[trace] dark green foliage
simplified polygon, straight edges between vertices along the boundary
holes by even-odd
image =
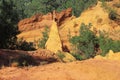
[[[16,40],[16,36],[18,32],[17,25],[17,23],[19,19],[18,18],[18,14],[16,12],[15,6],[12,0],[1,0],[0,3],[0,48],[7,48],[14,49],[15,44]]]
[[[17,66],[24,66],[35,65],[35,62],[33,58],[32,57],[32,56],[27,55],[23,54],[17,59],[15,60],[20,64]]]
[[[101,55],[103,56],[107,55],[105,54],[109,52],[109,50],[113,50],[115,52],[119,52],[120,50],[120,41],[115,41],[109,38],[104,34],[106,33],[101,32],[100,35],[99,39],[98,37],[100,48],[102,51]]]
[[[18,29],[17,24],[20,18],[23,18],[19,16],[22,16],[18,14],[17,6],[13,3],[16,3],[12,1],[14,0],[1,0],[0,3],[0,48],[15,49],[30,50],[34,50],[33,44],[31,43],[29,43],[25,41],[21,40],[17,42],[17,37],[15,36],[19,33]]]
[[[43,38],[39,40],[38,47],[43,48],[44,50],[46,42],[47,41],[49,37],[48,32],[49,34],[49,28],[47,27],[45,27],[45,31],[43,33],[42,31],[43,37]]]
[[[14,57],[9,59],[9,66],[13,64],[12,63],[16,62],[18,64],[15,66],[23,67],[33,65],[39,65],[37,63],[32,56],[31,56],[26,53],[26,54],[21,53],[20,52],[19,57],[15,58]]]
[[[83,60],[82,56],[79,54],[75,53],[71,53],[76,59],[77,60]]]
[[[97,45],[97,41],[96,37],[93,32],[89,30],[91,25],[92,24],[86,25],[82,23],[80,29],[80,33],[79,31],[80,35],[79,36],[75,36],[70,39],[70,42],[74,45],[76,46],[77,50],[77,52],[75,53],[81,54],[83,57],[84,55],[83,59],[87,59],[88,58],[96,56],[95,55],[96,50],[95,52],[95,46]]]
[[[74,49],[73,53],[71,54],[75,57],[77,57],[75,58],[79,60],[86,59],[87,59],[95,56],[98,51],[99,53],[103,56],[104,56],[110,51],[108,50],[113,50],[115,52],[119,52],[120,50],[120,41],[115,41],[109,38],[108,37],[105,32],[100,32],[100,36],[99,37],[95,36],[95,35],[90,29],[91,24],[87,25],[83,24],[81,24],[80,30],[79,34],[80,32],[79,36],[74,36],[70,38],[70,44],[71,42]],[[101,52],[99,52],[100,51],[101,49]]]
[[[28,0],[27,1],[29,2],[25,2],[27,3],[23,5],[25,5],[24,10],[24,15],[25,13],[26,17],[29,17],[35,14],[40,13],[44,13],[42,11],[44,6],[41,4],[41,1],[43,0],[30,0],[32,1]],[[24,0],[22,0],[22,1],[23,1]]]
[[[42,13],[47,14],[45,13],[52,12],[54,10],[60,11],[71,7],[72,9],[73,7],[73,13],[75,16],[79,16],[83,10],[87,9],[89,7],[97,4],[97,0],[21,0],[23,1],[19,0],[14,0],[15,4],[16,2],[17,8],[16,6],[18,13],[19,11],[19,16],[20,14],[22,18],[27,17],[29,17],[37,13]]]
[[[61,11],[62,10],[66,8],[60,9],[60,8],[62,5],[63,4],[68,0],[31,0],[29,3],[28,2],[24,11],[27,16],[28,17],[29,17],[37,13],[41,13],[45,14],[49,12],[52,12],[54,10],[58,10],[58,7]]]
[[[73,14],[78,17],[78,15],[79,17],[82,12],[83,11],[89,7],[90,7],[97,4],[97,0],[68,0],[65,2],[57,9],[58,11],[69,8],[70,6],[73,10]]]
[[[63,52],[59,51],[58,50],[57,55],[61,62],[62,60],[63,62],[63,58],[65,58],[65,56]]]
[[[31,2],[33,0],[13,0],[13,1],[16,6],[15,8],[17,12],[18,15],[19,13],[19,18],[20,20],[27,17],[31,17],[29,16],[27,16],[33,12],[29,12],[30,9],[31,11],[30,6],[28,6]],[[28,13],[27,11],[28,9]],[[26,14],[26,12],[27,12],[27,13]]]
[[[43,6],[45,6],[43,10],[44,10],[43,13],[47,13],[52,11],[55,10],[56,10],[62,6],[62,4],[63,4],[68,0],[43,0],[45,1],[42,0],[41,2]]]
[[[113,20],[115,20],[117,18],[117,14],[115,10],[110,10],[109,14],[109,18]]]

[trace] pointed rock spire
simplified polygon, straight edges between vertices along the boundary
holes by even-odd
[[[46,49],[47,49],[56,53],[56,52],[60,50],[61,52],[62,50],[62,46],[61,41],[58,30],[57,23],[53,20],[51,28],[49,35],[49,37],[47,41],[45,47],[46,45]]]

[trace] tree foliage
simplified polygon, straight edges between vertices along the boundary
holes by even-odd
[[[103,56],[107,55],[105,54],[109,52],[109,50],[113,50],[115,52],[119,52],[120,50],[120,41],[119,40],[115,40],[115,41],[107,37],[109,36],[105,35],[106,34],[108,34],[104,32],[100,32],[100,36],[98,38],[99,43],[100,47],[101,51],[102,49],[101,55]]]
[[[19,19],[22,19],[28,17],[28,16],[31,12],[28,11],[27,13],[26,10],[30,10],[32,8],[27,8],[31,6],[27,6],[31,3],[32,0],[13,0],[13,1],[16,6],[15,6],[18,16],[19,14]]]
[[[80,54],[81,54],[82,57],[83,55],[83,59],[85,59],[95,56],[95,52],[96,52],[95,48],[97,44],[97,40],[96,37],[93,32],[89,30],[91,26],[91,24],[87,25],[86,25],[83,23],[82,22],[80,29],[80,30],[79,34],[80,32],[79,36],[75,36],[70,39],[70,41],[73,45],[74,46],[76,47],[75,51],[76,49],[75,53]]]
[[[43,36],[43,38],[39,40],[38,45],[39,48],[41,48],[45,49],[45,45],[49,37],[48,32],[49,34],[49,28],[47,27],[46,26],[44,32],[42,32]]]
[[[99,54],[102,54],[100,55],[104,56],[110,51],[108,50],[113,50],[115,52],[119,52],[120,50],[120,41],[115,41],[111,39],[106,35],[104,35],[108,33],[102,32],[99,33],[100,35],[98,38],[90,29],[91,24],[87,25],[86,26],[83,22],[80,27],[80,31],[78,32],[81,33],[77,36],[74,36],[70,38],[70,43],[72,43],[72,47],[74,48],[74,51],[72,51],[72,55],[78,59],[78,60],[87,59],[93,57],[99,52]]]
[[[27,17],[29,17],[37,13],[43,13],[45,14],[54,10],[60,11],[71,7],[73,9],[73,13],[75,16],[79,16],[83,10],[87,9],[87,8],[96,4],[97,2],[97,0],[14,0],[15,4],[17,5],[17,9],[22,18]]]
[[[12,0],[1,0],[0,3],[0,48],[14,48],[14,47],[16,40],[16,35],[18,32],[17,25],[18,19],[19,21],[18,17],[17,10],[16,12],[15,6]]]

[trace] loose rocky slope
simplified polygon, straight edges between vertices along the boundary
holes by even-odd
[[[1,69],[0,72],[0,80],[57,80],[55,79],[60,80],[119,80],[120,71],[119,67],[120,69],[120,61],[116,61],[100,59],[89,59],[91,60],[81,61],[74,62],[68,63],[55,63],[47,65],[35,67],[26,68],[20,69],[22,68],[14,68],[16,67],[9,68],[11,67]]]

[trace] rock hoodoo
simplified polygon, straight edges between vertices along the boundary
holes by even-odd
[[[51,51],[56,53],[58,50],[62,51],[62,46],[61,41],[58,30],[57,23],[53,20],[51,29],[49,35],[48,41],[47,41],[45,46],[47,47],[45,48]]]

